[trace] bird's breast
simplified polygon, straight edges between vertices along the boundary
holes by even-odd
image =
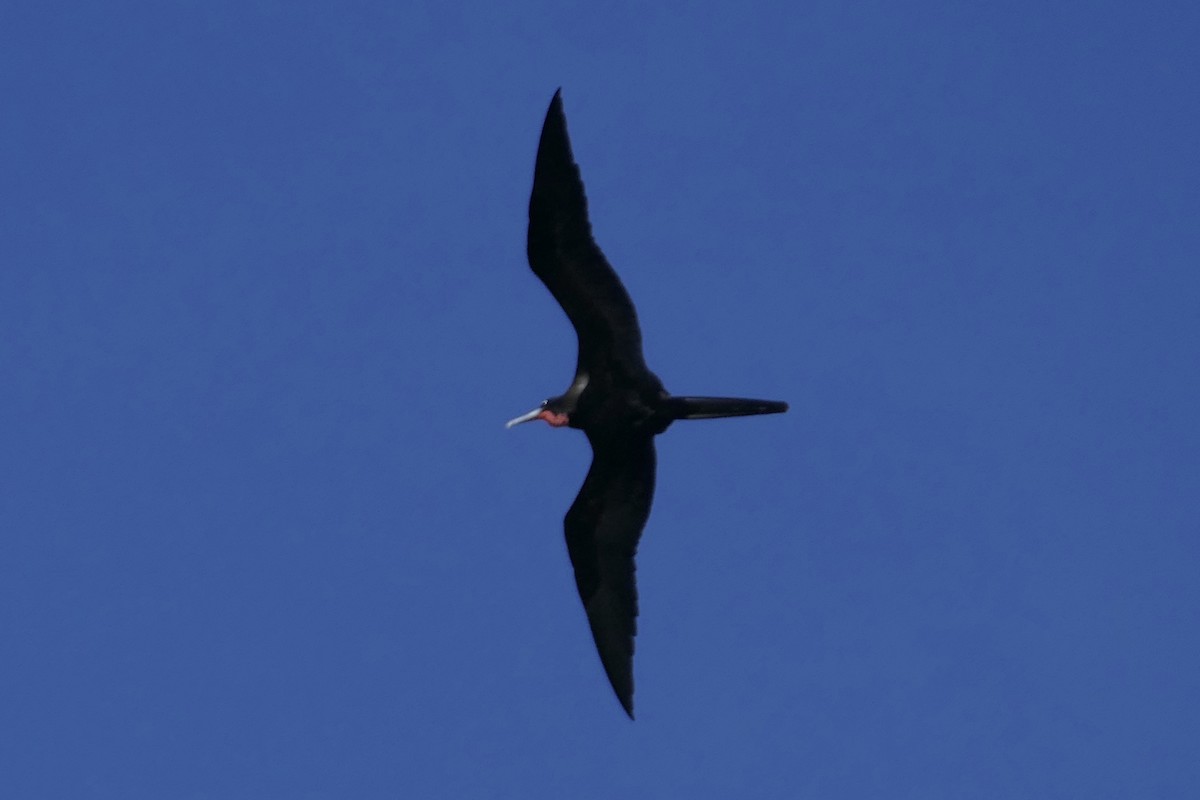
[[[594,380],[580,397],[571,425],[584,429],[591,436],[607,437],[641,431],[656,434],[662,432],[671,421],[664,416],[665,400],[669,395],[659,387],[640,387],[605,385],[598,386]]]

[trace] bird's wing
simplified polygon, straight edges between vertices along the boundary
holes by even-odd
[[[635,371],[645,370],[640,329],[632,301],[616,274],[593,239],[587,213],[587,203],[579,169],[573,160],[560,93],[556,92],[548,109],[539,143],[529,210],[527,253],[532,270],[542,280],[569,317],[577,333],[579,344],[579,371],[592,370],[609,364],[628,365]]]
[[[632,662],[638,609],[635,575],[635,556],[639,539],[650,512],[654,492],[656,456],[652,437],[637,435],[593,443],[593,461],[583,486],[565,518],[566,539],[578,589],[604,669],[619,700],[632,719],[633,713],[633,675]]]

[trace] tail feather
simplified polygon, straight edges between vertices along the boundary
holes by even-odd
[[[788,411],[787,403],[778,401],[736,398],[710,397],[670,397],[672,419],[705,419],[779,413]]]

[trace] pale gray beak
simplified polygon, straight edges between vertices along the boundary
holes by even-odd
[[[544,409],[541,405],[529,412],[507,422],[505,426],[508,429],[516,425],[537,419]]]

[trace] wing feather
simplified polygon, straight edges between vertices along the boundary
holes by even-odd
[[[588,371],[610,364],[627,364],[636,369],[645,369],[640,330],[634,306],[622,283],[593,239],[587,211],[587,202],[579,169],[573,160],[560,93],[556,92],[547,112],[539,143],[529,209],[527,255],[532,270],[544,283],[566,313],[576,331],[579,343],[579,369]]]
[[[633,657],[638,609],[635,573],[635,557],[640,536],[650,513],[654,490],[656,456],[652,437],[640,435],[593,444],[593,462],[581,490],[565,518],[566,540],[578,587],[602,664],[613,688],[629,716],[633,717]]]

